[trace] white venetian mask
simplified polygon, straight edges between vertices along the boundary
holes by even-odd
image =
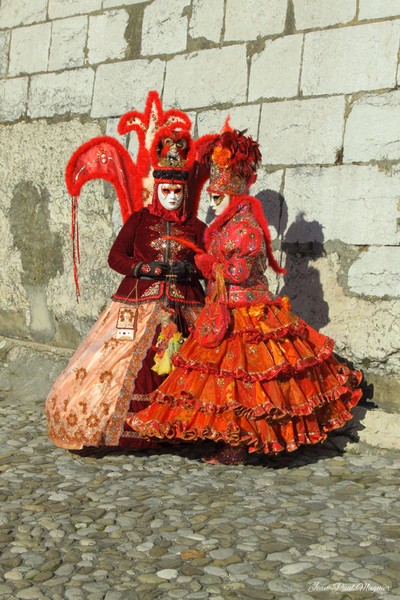
[[[214,211],[216,216],[220,215],[229,205],[230,197],[229,195],[211,192],[209,193],[210,199],[210,203],[211,207]]]
[[[177,210],[181,205],[183,201],[183,185],[179,184],[171,183],[162,183],[158,185],[157,193],[159,201],[164,208],[168,210]]]

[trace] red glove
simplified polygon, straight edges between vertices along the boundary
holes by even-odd
[[[201,254],[196,254],[194,258],[197,268],[202,272],[203,276],[207,279],[212,279],[213,277],[212,268],[216,261],[214,256],[206,253]]]

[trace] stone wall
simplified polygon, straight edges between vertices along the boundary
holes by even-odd
[[[196,135],[218,130],[229,112],[233,126],[247,129],[262,144],[263,164],[254,191],[262,201],[270,224],[277,257],[287,266],[287,278],[271,279],[272,290],[290,295],[295,311],[337,341],[337,352],[364,368],[369,382],[375,383],[375,400],[400,406],[400,202],[400,117],[399,72],[400,0],[35,0],[0,0],[0,238],[0,334],[40,348],[74,348],[101,311],[119,279],[106,266],[106,257],[120,222],[113,191],[98,181],[85,185],[80,202],[82,261],[80,272],[82,299],[76,304],[69,234],[70,205],[63,179],[64,166],[72,152],[84,141],[98,134],[115,135],[119,115],[132,108],[143,109],[148,90],[158,89],[165,108],[178,107],[189,111]],[[122,140],[135,155],[136,139]]]

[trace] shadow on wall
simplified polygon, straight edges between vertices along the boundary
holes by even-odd
[[[317,259],[325,255],[323,244],[324,240],[322,225],[316,221],[307,221],[302,213],[298,214],[295,221],[288,227],[288,208],[283,196],[272,190],[265,190],[257,194],[269,223],[276,231],[278,236],[281,240],[281,249],[286,255],[286,261],[284,265],[287,271],[283,286],[275,292],[282,296],[289,296],[293,312],[310,324],[314,329],[318,330],[329,323],[329,308],[323,297],[323,289],[321,284],[319,271],[311,264]]]
[[[11,204],[9,216],[11,232],[13,236],[14,245],[20,252],[22,266],[21,281],[26,291],[30,309],[30,317],[29,332],[34,341],[45,343],[51,340],[55,333],[55,323],[52,313],[48,310],[46,288],[51,278],[63,272],[62,247],[62,240],[60,235],[51,231],[49,206],[50,198],[47,190],[40,188],[30,181],[22,181],[15,187]]]

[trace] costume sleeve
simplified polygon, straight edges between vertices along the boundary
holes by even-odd
[[[228,238],[222,242],[221,255],[216,260],[212,267],[213,278],[215,278],[216,268],[218,263],[223,263],[223,274],[225,279],[228,283],[239,284],[243,283],[249,278],[252,268],[254,262],[257,257],[263,254],[264,235],[262,229],[244,218],[240,223],[236,223],[227,228]]]
[[[132,275],[132,269],[138,261],[135,261],[134,252],[134,245],[136,232],[140,221],[141,212],[134,212],[128,219],[120,231],[109,253],[108,260],[108,265],[117,272],[125,276]]]

